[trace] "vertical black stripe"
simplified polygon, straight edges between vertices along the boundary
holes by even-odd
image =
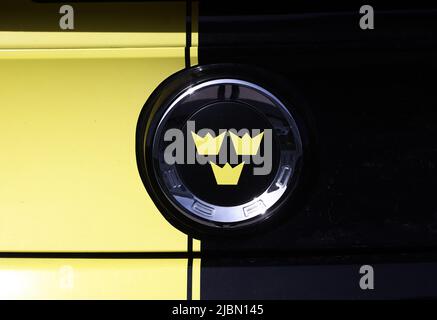
[[[191,0],[187,0],[186,3],[186,36],[185,57],[185,67],[188,68],[191,66],[190,59],[190,50],[192,43],[192,34],[191,36],[192,30],[192,2]]]
[[[190,53],[191,43],[191,35],[192,5],[191,0],[187,0],[185,24],[186,43],[185,44],[185,68],[189,68],[191,65]],[[193,238],[189,236],[188,237],[187,250],[188,254],[187,279],[187,300],[192,300],[193,296]]]
[[[190,50],[192,42],[192,0],[186,0],[186,35],[185,58],[185,67],[188,68],[191,66],[190,55]],[[188,254],[187,269],[187,300],[192,300],[192,291],[193,269],[193,241],[192,237],[188,236],[187,241],[187,250]]]
[[[189,255],[188,259],[187,274],[187,300],[192,300],[192,290],[193,270],[193,254],[192,256],[193,250],[193,238],[189,236],[188,237],[187,251]]]

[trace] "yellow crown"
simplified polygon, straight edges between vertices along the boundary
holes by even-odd
[[[195,133],[191,132],[197,151],[200,155],[218,155],[225,136],[226,132],[224,132],[216,137],[214,139],[210,133],[207,133],[203,138],[199,136]]]
[[[252,139],[248,133],[245,133],[242,138],[235,134],[230,131],[229,132],[230,136],[235,150],[237,155],[256,155],[258,151],[264,132],[262,132],[253,138]]]
[[[244,165],[244,161],[233,168],[227,163],[222,167],[220,167],[214,163],[210,162],[216,181],[218,185],[237,185]]]

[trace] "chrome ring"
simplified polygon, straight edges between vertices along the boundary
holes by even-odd
[[[222,206],[206,202],[198,197],[189,190],[175,185],[174,181],[181,181],[176,170],[162,161],[158,161],[159,168],[154,168],[157,179],[168,200],[185,215],[201,223],[210,224],[241,224],[270,213],[271,209],[277,204],[287,191],[291,191],[293,187],[291,181],[295,173],[297,163],[302,155],[302,142],[298,127],[295,120],[285,105],[275,96],[267,90],[254,83],[242,80],[229,78],[206,81],[188,88],[179,95],[170,105],[159,122],[153,140],[153,153],[158,152],[159,148],[159,140],[162,136],[162,129],[175,108],[181,105],[186,100],[205,89],[221,85],[237,85],[242,88],[247,88],[255,98],[256,96],[273,107],[272,113],[279,115],[287,122],[288,128],[275,126],[276,118],[268,118],[273,128],[278,131],[285,130],[293,136],[295,149],[290,151],[285,145],[288,141],[283,141],[280,146],[280,156],[279,165],[276,169],[275,177],[268,188],[261,194],[255,197],[249,202],[235,206]],[[168,177],[168,172],[177,176]]]

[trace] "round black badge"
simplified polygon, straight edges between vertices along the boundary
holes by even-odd
[[[303,151],[301,135],[298,125],[290,109],[279,98],[257,83],[241,78],[219,78],[210,77],[203,80],[198,78],[192,83],[178,88],[179,91],[164,95],[155,95],[152,105],[139,132],[142,151],[139,156],[144,158],[144,163],[146,186],[163,213],[195,229],[233,229],[244,228],[264,220],[274,214],[291,194],[296,184]]]

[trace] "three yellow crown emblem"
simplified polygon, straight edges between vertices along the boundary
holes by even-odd
[[[210,161],[209,164],[211,165],[216,181],[217,185],[237,185],[245,162],[243,162],[234,167],[227,163],[222,167]],[[232,143],[237,155],[256,155],[259,149],[263,136],[264,132],[257,135],[252,139],[248,133],[244,134],[242,138],[230,131],[229,132]],[[197,151],[201,155],[218,155],[227,132],[224,132],[214,138],[209,132],[202,138],[195,133],[191,132]]]

